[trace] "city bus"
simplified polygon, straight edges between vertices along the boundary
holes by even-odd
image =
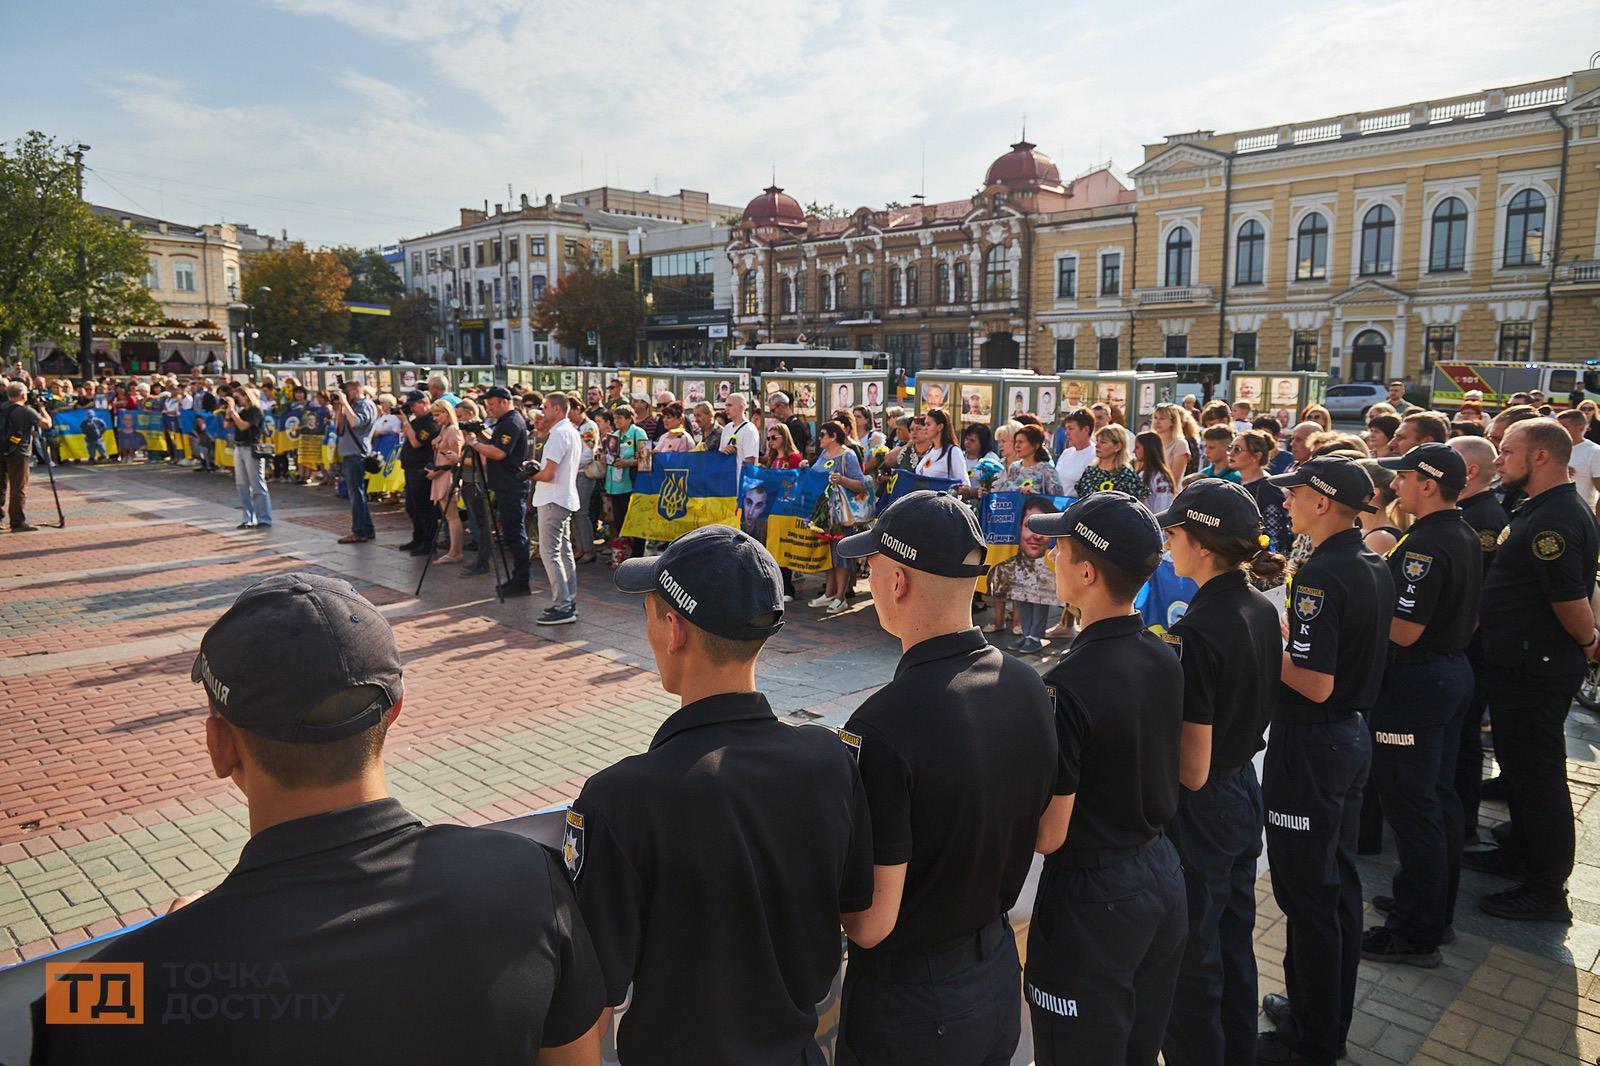
[[[815,348],[796,343],[764,343],[752,348],[739,348],[728,352],[731,365],[748,369],[755,375],[805,369],[814,370],[889,370],[889,356],[887,352]]]
[[[1148,357],[1135,360],[1134,369],[1139,372],[1175,373],[1177,377],[1176,395],[1180,400],[1183,396],[1192,394],[1203,402],[1215,399],[1231,399],[1230,382],[1232,376],[1247,369],[1241,359],[1224,357]]]

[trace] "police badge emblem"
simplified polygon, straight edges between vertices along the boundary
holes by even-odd
[[[1564,553],[1565,547],[1564,539],[1559,533],[1552,531],[1547,531],[1537,534],[1532,541],[1532,546],[1535,557],[1542,561],[1552,561],[1559,558]]]
[[[1168,632],[1164,632],[1160,634],[1162,640],[1170,646],[1181,662],[1183,655],[1183,644],[1181,636]]]
[[[1402,570],[1407,581],[1414,582],[1420,581],[1429,572],[1433,560],[1431,556],[1412,552],[1406,552],[1403,559]]]
[[[1323,605],[1325,595],[1324,590],[1303,587],[1294,589],[1294,608],[1296,616],[1307,623],[1319,615]]]
[[[1494,551],[1498,548],[1500,541],[1500,535],[1493,531],[1485,529],[1479,532],[1480,545],[1484,552],[1490,552]]]
[[[842,728],[837,728],[836,733],[847,748],[851,757],[859,764],[862,741],[861,737]]]
[[[562,846],[562,855],[569,877],[575,881],[581,871],[584,855],[584,816],[575,810],[568,808]]]

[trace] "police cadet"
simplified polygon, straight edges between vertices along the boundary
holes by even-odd
[[[1071,1063],[1155,1064],[1166,1029],[1187,933],[1185,887],[1177,850],[1162,832],[1178,808],[1184,674],[1174,647],[1146,629],[1132,602],[1160,562],[1162,536],[1151,514],[1128,494],[1106,490],[1077,501],[1063,513],[1031,516],[1027,527],[1036,534],[1057,538],[1055,565],[1058,595],[1081,610],[1079,635],[1045,679],[1053,688],[1059,749],[1052,799],[1040,828],[1038,850],[1046,855],[1029,932],[1025,978],[1036,1060],[1042,1066]]]
[[[412,539],[398,547],[414,556],[431,555],[436,540],[440,516],[438,509],[431,499],[431,482],[427,475],[428,466],[433,462],[435,441],[439,434],[439,428],[431,412],[431,401],[427,393],[414,389],[404,396],[406,419],[401,422],[404,435],[398,458],[405,478],[405,506],[412,523]]]
[[[1269,550],[1255,499],[1239,485],[1211,477],[1188,486],[1157,521],[1166,531],[1176,573],[1199,584],[1184,615],[1166,636],[1179,656],[1184,679],[1179,805],[1167,829],[1181,859],[1187,891],[1189,934],[1162,1053],[1168,1066],[1221,1066],[1253,1062],[1256,1044],[1257,974],[1254,950],[1255,884],[1264,818],[1260,787],[1253,762],[1277,699],[1283,648],[1278,612],[1271,602],[1247,583],[1245,566],[1254,577],[1271,578],[1282,572],[1284,560]]]
[[[1461,720],[1472,697],[1473,674],[1466,652],[1473,631],[1483,575],[1480,540],[1455,503],[1468,475],[1461,454],[1442,443],[1423,443],[1398,457],[1380,459],[1380,466],[1396,471],[1393,489],[1401,506],[1416,519],[1388,554],[1389,569],[1397,593],[1382,687],[1369,719],[1373,733],[1372,777],[1394,835],[1398,861],[1391,897],[1373,897],[1374,909],[1388,916],[1383,926],[1368,930],[1362,939],[1363,958],[1434,968],[1441,961],[1437,946],[1453,940],[1452,922],[1462,852],[1462,815],[1454,784]]]
[[[1498,548],[1499,535],[1510,520],[1491,486],[1497,449],[1486,438],[1462,435],[1452,439],[1448,445],[1461,455],[1467,470],[1466,486],[1456,502],[1464,518],[1478,536],[1483,570],[1486,574]],[[1462,832],[1464,844],[1478,844],[1478,816],[1483,773],[1482,722],[1488,705],[1484,682],[1486,673],[1481,630],[1476,630],[1469,644],[1467,654],[1474,673],[1474,691],[1461,725],[1455,781],[1455,788],[1462,810]]]
[[[1284,967],[1288,996],[1268,995],[1262,1008],[1278,1030],[1259,1034],[1258,1061],[1328,1063],[1341,1056],[1352,1014],[1362,939],[1362,891],[1355,859],[1362,793],[1369,771],[1371,741],[1362,715],[1376,704],[1395,600],[1394,585],[1384,561],[1364,546],[1355,520],[1360,512],[1372,513],[1373,482],[1364,469],[1349,459],[1325,455],[1268,480],[1283,489],[1294,533],[1308,535],[1313,551],[1287,584],[1282,677],[1264,760],[1263,788],[1268,856],[1275,898],[1289,925]]]
[[[627,560],[613,577],[622,591],[645,594],[646,634],[665,690],[681,698],[681,706],[658,729],[648,749],[590,777],[567,817],[564,853],[604,971],[607,1005],[619,1006],[634,987],[616,1045],[623,1066],[817,1066],[824,1061],[814,1038],[818,1003],[826,997],[841,960],[840,914],[867,910],[872,900],[871,828],[853,751],[831,730],[782,724],[755,685],[756,657],[783,623],[783,585],[777,563],[759,542],[731,526],[707,526],[682,536],[657,557]]]
[[[528,1063],[599,1066],[603,987],[600,970],[561,863],[551,850],[512,833],[448,825],[426,826],[387,794],[381,754],[386,734],[402,710],[402,667],[393,634],[383,614],[342,580],[301,572],[267,578],[245,590],[204,636],[190,676],[206,691],[205,745],[216,777],[230,778],[247,800],[250,835],[234,868],[217,887],[182,908],[109,941],[90,961],[142,963],[142,1024],[44,1025],[43,1000],[36,1004],[34,1063],[166,1064]],[[294,663],[294,682],[285,685],[282,662]]]
[[[487,439],[474,435],[465,436],[465,443],[483,459],[487,486],[494,494],[494,506],[503,544],[511,557],[511,576],[496,589],[503,595],[524,595],[529,593],[530,547],[524,520],[524,506],[528,483],[518,475],[528,454],[528,425],[516,409],[511,394],[505,387],[496,385],[483,392],[484,405],[493,421]],[[482,529],[479,536],[490,536],[490,530]]]
[[[1507,789],[1511,820],[1510,838],[1498,849],[1464,855],[1465,865],[1517,881],[1515,887],[1483,897],[1479,906],[1488,914],[1506,919],[1571,921],[1565,886],[1574,862],[1574,825],[1565,764],[1564,721],[1589,661],[1600,655],[1600,638],[1590,604],[1600,547],[1595,521],[1567,474],[1572,440],[1554,419],[1536,418],[1515,423],[1505,433],[1496,462],[1502,489],[1523,500],[1512,514],[1484,582],[1479,618],[1487,667],[1485,682],[1494,725],[1495,751]]]
[[[892,503],[871,529],[840,541],[835,550],[841,558],[871,558],[870,584],[879,622],[904,648],[893,679],[858,708],[845,727],[846,742],[856,745],[872,818],[875,888],[871,909],[843,919],[851,943],[842,1000],[839,1063],[970,1066],[1009,1063],[1020,1037],[1018,955],[1007,915],[1024,885],[1050,794],[1057,754],[1046,687],[1030,666],[990,646],[972,622],[970,608],[986,549],[972,511],[951,496],[918,490]]]

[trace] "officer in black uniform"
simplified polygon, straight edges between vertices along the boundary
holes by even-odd
[[[845,727],[846,742],[856,745],[872,818],[876,890],[871,910],[844,918],[851,944],[843,994],[839,1063],[971,1066],[1009,1063],[1020,1036],[1018,956],[1007,914],[1026,879],[1051,791],[1057,745],[1045,685],[1028,665],[991,647],[971,621],[970,606],[986,549],[972,511],[950,496],[919,490],[891,504],[870,530],[839,541],[835,552],[842,558],[870,558],[873,601],[880,623],[905,649],[893,679],[860,707]]]
[[[1506,431],[1496,463],[1502,488],[1523,497],[1503,535],[1484,583],[1479,616],[1487,668],[1485,680],[1495,733],[1495,750],[1508,791],[1512,833],[1503,848],[1463,856],[1464,865],[1517,880],[1516,887],[1483,897],[1479,907],[1493,916],[1517,920],[1570,921],[1565,885],[1574,861],[1574,826],[1565,763],[1564,721],[1586,669],[1586,660],[1600,655],[1600,638],[1590,604],[1600,546],[1595,521],[1568,477],[1571,441],[1564,428],[1553,419],[1536,418],[1518,422]]]
[[[1416,518],[1386,558],[1397,595],[1381,692],[1370,718],[1374,742],[1372,776],[1394,836],[1398,860],[1391,897],[1374,897],[1374,909],[1389,916],[1383,926],[1368,930],[1363,938],[1362,957],[1376,961],[1401,962],[1430,968],[1440,964],[1439,945],[1450,940],[1462,847],[1461,806],[1453,788],[1461,723],[1472,695],[1473,676],[1466,652],[1474,628],[1483,575],[1480,540],[1455,504],[1468,474],[1462,455],[1444,444],[1427,442],[1397,457],[1378,460],[1381,466],[1396,471],[1393,487],[1401,506]]]
[[[1274,895],[1289,925],[1284,965],[1288,997],[1268,995],[1262,1006],[1278,1030],[1259,1034],[1256,1058],[1264,1062],[1332,1063],[1341,1054],[1352,1015],[1362,936],[1362,891],[1355,859],[1362,793],[1369,771],[1371,740],[1362,715],[1376,704],[1395,600],[1394,585],[1384,561],[1365,547],[1355,523],[1375,489],[1367,472],[1350,459],[1326,456],[1268,480],[1284,490],[1293,531],[1310,537],[1314,550],[1286,587],[1285,647],[1280,688],[1265,755],[1263,782],[1267,845]]]
[[[1492,488],[1496,447],[1483,437],[1461,436],[1452,439],[1448,445],[1461,454],[1467,470],[1467,483],[1457,502],[1464,518],[1477,534],[1481,551],[1482,569],[1486,574],[1498,548],[1499,535],[1509,522],[1509,518]],[[1484,681],[1486,673],[1481,631],[1475,631],[1466,652],[1474,674],[1474,691],[1462,722],[1457,759],[1455,787],[1462,809],[1464,844],[1478,843],[1479,809],[1483,770],[1483,755],[1481,729],[1487,705],[1487,696]]]
[[[427,467],[433,462],[435,442],[439,434],[439,428],[431,412],[431,402],[427,393],[413,389],[403,398],[407,419],[402,424],[404,435],[400,450],[399,460],[405,479],[405,506],[413,527],[412,539],[399,547],[414,556],[430,555],[434,547],[440,518],[438,509],[431,499],[431,482],[427,475]]]
[[[246,795],[251,833],[232,872],[199,900],[107,942],[90,961],[142,963],[141,1024],[47,1025],[36,1003],[34,1063],[139,1066],[174,1063],[307,1064],[527,1063],[598,1066],[603,995],[600,969],[562,864],[551,849],[509,832],[423,823],[386,794],[382,755],[384,736],[401,711],[403,667],[386,617],[342,580],[294,572],[268,578],[245,590],[203,637],[190,677],[204,686],[210,710],[204,737],[212,768]],[[285,685],[284,662],[294,664],[294,683]]]
[[[1038,850],[1046,855],[1029,932],[1025,978],[1037,1064],[1155,1064],[1165,1034],[1187,934],[1185,887],[1177,850],[1163,833],[1178,807],[1183,672],[1176,646],[1146,630],[1132,602],[1161,559],[1161,533],[1149,511],[1127,494],[1106,490],[1081,499],[1062,513],[1031,516],[1028,529],[1057,539],[1055,567],[1059,597],[1080,609],[1079,635],[1046,680],[1053,688],[1059,751],[1053,798],[1041,826]]]
[[[634,987],[616,1045],[623,1066],[697,1064],[820,1066],[816,1005],[825,998],[840,963],[840,914],[867,910],[873,899],[871,826],[854,750],[831,730],[782,724],[754,683],[760,648],[783,624],[783,582],[775,560],[759,542],[730,526],[707,526],[677,539],[659,557],[630,559],[615,571],[614,582],[625,592],[645,593],[646,632],[665,690],[680,697],[683,705],[660,726],[647,752],[623,760],[590,778],[568,815],[564,851],[605,974],[606,1004],[619,1006]]]
[[[1265,548],[1258,505],[1240,485],[1209,477],[1187,487],[1158,520],[1166,532],[1175,572],[1199,583],[1186,612],[1165,637],[1179,655],[1184,681],[1179,806],[1167,829],[1182,862],[1187,894],[1189,934],[1162,1051],[1167,1066],[1226,1066],[1253,1061],[1256,1043],[1257,971],[1254,952],[1255,886],[1265,816],[1253,758],[1264,746],[1263,736],[1277,700],[1283,648],[1279,615],[1272,603],[1247,583],[1245,567],[1256,577],[1274,577],[1283,570],[1283,558]]]
[[[528,425],[516,409],[511,394],[505,387],[496,385],[483,393],[484,406],[493,420],[489,427],[489,438],[468,435],[464,442],[483,459],[487,486],[494,493],[494,505],[503,545],[510,556],[511,576],[496,589],[503,595],[529,595],[530,549],[524,518],[527,483],[518,475],[528,455]],[[479,535],[488,535],[489,530],[482,530]]]

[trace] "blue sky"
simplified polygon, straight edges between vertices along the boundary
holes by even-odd
[[[1142,145],[1175,131],[1278,125],[1564,74],[1587,63],[1599,11],[1594,0],[1535,0],[1512,7],[1489,0],[1081,3],[814,0],[801,4],[610,0],[573,5],[533,0],[118,0],[0,1],[0,140],[34,128],[89,145],[91,199],[191,223],[226,219],[320,243],[381,244],[453,223],[458,206],[507,200],[506,187],[538,197],[602,183],[671,192],[686,186],[739,205],[759,191],[772,174],[797,197],[851,207],[907,199],[924,187],[931,201],[970,194],[1027,117],[1028,134],[1071,176],[1108,157],[1127,169],[1142,159]]]

